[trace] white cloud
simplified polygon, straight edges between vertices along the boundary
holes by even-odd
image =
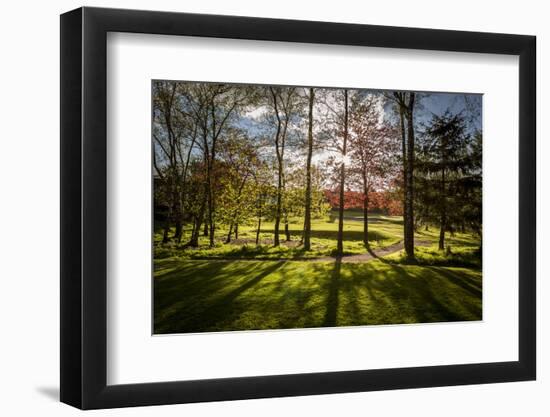
[[[259,121],[266,114],[267,110],[266,106],[258,106],[252,110],[246,113],[245,112],[245,117],[247,117],[256,121]]]

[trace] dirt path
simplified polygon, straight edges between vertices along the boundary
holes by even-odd
[[[369,253],[369,252],[361,254],[353,255],[349,255],[341,257],[341,263],[364,263],[382,257],[393,254],[400,251],[404,248],[404,243],[405,242],[401,241],[395,244],[385,247],[375,252]],[[306,260],[313,261],[336,261],[337,257],[333,256],[325,256],[327,257],[312,258]],[[415,246],[430,246],[432,243],[428,241],[415,241]]]
[[[383,248],[375,252],[369,253],[370,252],[354,255],[345,255],[341,257],[341,263],[365,263],[398,252],[404,248],[404,243],[401,241],[397,243]],[[264,258],[260,257],[252,258],[220,258],[208,257],[192,258],[189,260],[207,260],[224,262],[243,261],[292,261],[315,262],[335,262],[338,258],[335,256],[323,256],[325,257],[309,258]],[[415,246],[429,246],[434,242],[415,240]]]

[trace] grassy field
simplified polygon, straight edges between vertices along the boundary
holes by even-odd
[[[200,248],[192,249],[174,245],[161,247],[159,234],[155,234],[156,248],[154,266],[154,334],[173,333],[366,325],[480,320],[482,316],[482,281],[478,239],[470,234],[448,236],[451,252],[437,251],[438,230],[419,231],[415,239],[425,245],[416,249],[417,264],[407,266],[401,251],[363,263],[345,263],[340,259],[326,260],[336,245],[337,223],[328,219],[313,221],[312,251],[305,253],[297,243],[302,225],[298,220],[291,223],[292,242],[275,249],[270,246],[272,224],[266,223],[262,233],[262,245],[256,247],[254,229],[242,227],[237,243],[223,244],[223,230],[219,232],[220,240],[214,248],[208,248],[206,238],[202,238]],[[369,238],[374,251],[400,242],[402,238],[402,223],[399,217],[372,216]],[[347,255],[366,253],[362,238],[362,223],[353,212],[348,212],[345,221],[344,250]]]
[[[262,222],[259,247],[255,244],[256,230],[254,226],[240,226],[239,231],[239,239],[228,244],[224,244],[228,231],[222,227],[216,231],[216,245],[213,249],[208,246],[208,237],[201,235],[199,248],[184,248],[184,245],[171,245],[159,246],[162,237],[159,230],[155,235],[155,259],[177,256],[181,258],[196,259],[206,259],[251,258],[261,259],[302,258],[313,258],[332,255],[335,251],[338,226],[335,216],[331,215],[325,219],[312,219],[312,226],[311,251],[305,252],[299,244],[302,235],[303,219],[296,218],[290,219],[289,226],[291,242],[285,242],[284,227],[281,223],[281,246],[273,248],[273,222]],[[369,241],[372,248],[377,249],[397,243],[402,239],[403,223],[401,217],[379,216],[369,216],[370,225],[369,236]],[[363,241],[363,223],[357,218],[359,212],[349,211],[346,215],[344,227],[344,255],[365,253],[365,248]],[[186,228],[182,242],[186,242],[190,235],[190,230]]]

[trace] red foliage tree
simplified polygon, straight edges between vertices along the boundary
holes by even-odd
[[[384,96],[376,93],[368,93],[364,95],[358,95],[352,106],[350,125],[351,129],[349,152],[351,164],[349,169],[350,173],[349,180],[362,190],[363,199],[364,235],[363,239],[366,246],[369,247],[368,236],[368,212],[373,206],[380,205],[381,198],[374,193],[378,190],[386,188],[398,173],[395,163],[399,144],[395,130],[388,124],[383,121]],[[376,199],[372,202],[370,200],[372,195]]]
[[[402,215],[402,203],[401,198],[394,190],[385,190],[381,191],[370,191],[368,197],[368,212],[376,212],[389,215]],[[364,192],[353,191],[349,190],[344,192],[344,209],[364,209],[365,197]],[[335,210],[339,209],[339,190],[330,190],[326,189],[324,191],[327,202],[330,204],[331,208]]]

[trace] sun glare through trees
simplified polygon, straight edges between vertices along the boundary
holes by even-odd
[[[152,85],[152,114],[154,222],[154,334],[463,321],[482,320],[482,96],[475,94],[371,90],[365,89],[255,85],[153,80]]]

